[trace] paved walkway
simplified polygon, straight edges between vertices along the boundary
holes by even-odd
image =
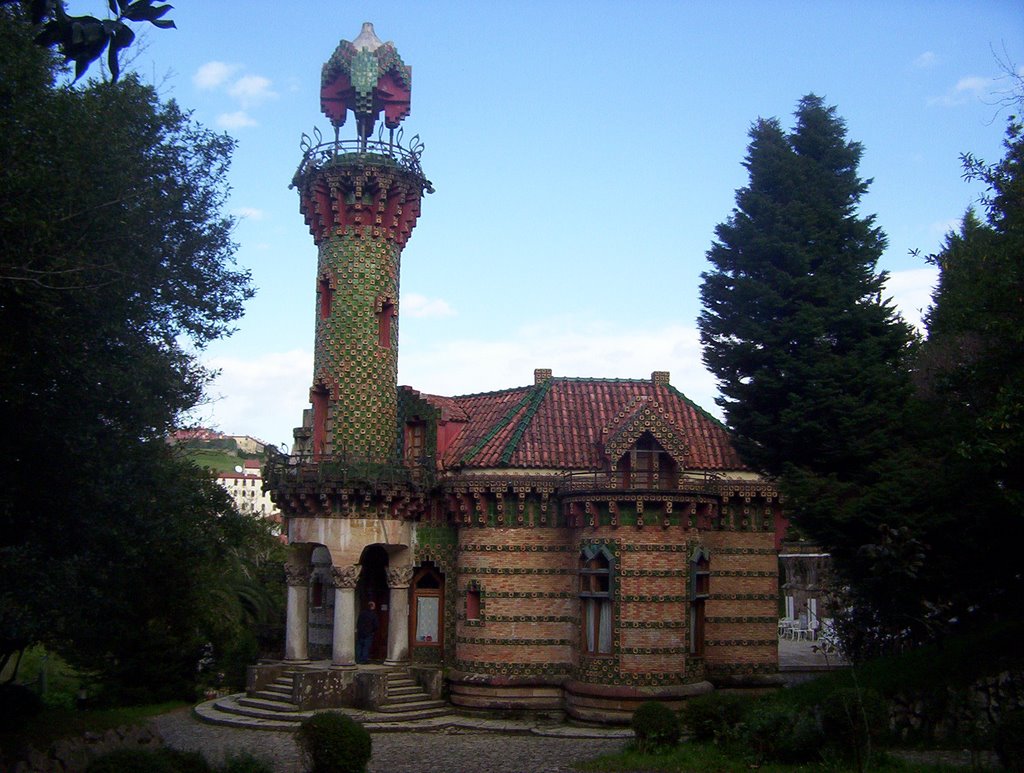
[[[494,723],[487,723],[488,731],[459,728],[425,732],[374,733],[369,773],[521,773],[526,770],[541,773],[567,773],[573,763],[590,759],[605,753],[620,751],[626,742],[621,729],[581,731],[569,726],[535,728],[525,722],[506,721],[505,732],[496,732]],[[153,718],[152,722],[168,746],[175,749],[200,751],[212,762],[219,764],[227,754],[243,751],[273,762],[275,773],[303,773],[300,757],[291,733],[286,732],[229,728],[205,724],[194,719],[187,708]],[[536,731],[551,735],[536,735]]]

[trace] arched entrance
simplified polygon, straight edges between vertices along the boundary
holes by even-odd
[[[387,570],[389,559],[386,549],[380,543],[365,547],[360,558],[361,569],[356,590],[357,614],[368,607],[369,602],[375,602],[378,625],[370,651],[370,661],[383,661],[387,656],[390,591],[387,580]]]

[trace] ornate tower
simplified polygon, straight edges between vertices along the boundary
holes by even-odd
[[[399,124],[410,111],[411,69],[403,63],[393,44],[379,41],[371,24],[365,23],[359,36],[351,42],[343,40],[322,69],[321,108],[334,126],[334,139],[325,143],[316,131],[316,143],[303,137],[304,157],[292,183],[300,195],[300,209],[318,247],[314,372],[311,390],[312,426],[307,442],[314,459],[337,457],[380,464],[397,459],[397,380],[400,255],[419,215],[422,194],[432,190],[419,165],[421,146],[417,136],[404,148]],[[358,135],[355,140],[339,140],[339,130],[352,110]],[[373,131],[381,112],[385,115],[376,137]]]

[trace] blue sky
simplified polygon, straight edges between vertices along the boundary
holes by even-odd
[[[435,187],[402,258],[399,381],[430,393],[463,394],[527,384],[536,367],[551,367],[558,376],[645,378],[654,370],[670,370],[673,385],[711,411],[716,386],[701,364],[695,321],[700,310],[698,289],[716,224],[730,216],[736,189],[744,185],[747,132],[755,118],[777,116],[788,128],[798,98],[813,91],[838,108],[851,138],[865,145],[860,174],[874,180],[861,212],[875,214],[890,242],[880,266],[892,273],[890,292],[912,320],[926,304],[935,273],[909,251],[933,252],[981,191],[961,180],[960,152],[999,159],[1006,118],[997,101],[1009,86],[993,53],[1024,61],[1024,12],[1018,2],[557,2],[312,2],[291,5],[267,0],[179,1],[170,15],[178,29],[147,32],[131,66],[206,124],[238,138],[231,176],[239,264],[251,270],[258,290],[233,336],[211,346],[202,357],[222,372],[195,421],[286,445],[307,401],[312,369],[316,250],[288,184],[300,160],[300,135],[330,126],[318,110],[319,71],[341,39],[352,40],[369,20],[381,39],[393,41],[413,71],[412,110],[404,131],[424,141],[423,168]]]

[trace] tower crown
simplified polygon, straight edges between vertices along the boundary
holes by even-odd
[[[349,109],[355,114],[358,138],[362,141],[371,136],[379,114],[384,111],[384,125],[393,131],[410,112],[411,92],[411,67],[404,64],[392,42],[383,43],[375,34],[372,23],[365,22],[359,35],[352,41],[342,40],[331,57],[323,67],[321,83],[321,109],[336,129],[345,124]]]

